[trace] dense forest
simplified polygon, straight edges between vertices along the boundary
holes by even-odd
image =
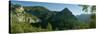
[[[90,21],[92,20],[90,19],[91,20],[84,22],[86,21],[81,21],[79,17],[78,19],[76,15],[75,17],[70,10],[66,7],[66,8],[60,11],[52,11],[43,6],[22,6],[18,4],[9,3],[10,7],[9,5],[10,12],[9,10],[10,14],[10,33],[22,33],[26,32],[24,33],[31,32],[38,32],[53,31],[67,30],[82,29],[87,29],[92,28],[96,28],[95,23],[96,23],[95,20]],[[94,18],[95,18],[95,16],[91,17]]]

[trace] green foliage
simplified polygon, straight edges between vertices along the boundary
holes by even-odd
[[[10,27],[11,25],[11,33],[21,33],[26,32],[24,33],[31,32],[38,32],[49,31],[62,30],[76,29],[83,29],[95,27],[95,21],[94,20],[90,22],[92,23],[88,24],[90,23],[86,23],[79,21],[78,20],[72,13],[71,11],[66,8],[60,12],[56,11],[58,12],[54,11],[51,11],[44,7],[40,6],[36,6],[32,7],[33,6],[28,7],[24,6],[24,10],[25,11],[21,12],[21,14],[17,12],[16,11],[15,13],[16,9],[12,9],[20,6],[18,5],[13,5],[12,3],[12,5],[11,9],[12,7],[11,11],[10,16],[11,14],[10,18],[11,18],[10,24],[11,22]],[[30,23],[30,19],[35,20],[33,21],[37,21],[37,19],[40,19],[40,22]],[[22,22],[18,21],[18,17],[23,17],[23,20],[25,20],[25,23],[24,21]],[[83,6],[86,7],[83,9],[84,11],[87,6]],[[96,17],[92,17],[93,19]],[[24,16],[25,17],[22,16],[23,14]]]
[[[94,13],[91,17],[91,20],[89,26],[90,24],[90,28],[96,28],[96,15]]]
[[[91,7],[86,5],[82,5],[83,9],[85,9],[86,13],[87,11],[87,10],[91,9],[90,10],[91,14],[92,12],[91,16],[90,25],[89,23],[91,29],[92,28],[96,28],[96,7],[97,6],[93,5]],[[88,8],[89,8],[89,9],[88,9]]]
[[[91,12],[96,12],[96,6],[94,4],[91,8]]]
[[[79,29],[85,29],[89,28],[89,23],[80,22],[78,28]]]
[[[49,22],[47,27],[48,31],[52,31],[52,26]]]
[[[86,12],[88,11],[88,9],[89,5],[82,5],[83,9],[82,10]]]

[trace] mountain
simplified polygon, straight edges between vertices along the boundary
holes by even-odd
[[[29,10],[26,9],[27,14],[28,13],[32,13],[31,14],[41,18],[45,16],[48,12],[49,10],[47,8],[40,6],[36,6],[32,7],[27,7],[31,9]]]
[[[73,29],[74,27],[74,25],[75,27],[78,21],[77,19],[68,8],[66,8],[61,11],[51,11],[45,8],[46,7],[39,6],[30,7],[32,8],[32,9],[26,12],[36,16],[37,17],[41,19],[41,20],[40,24],[42,28],[46,28],[49,22],[51,24],[54,30],[56,30],[57,27],[59,29],[57,30],[68,29]],[[74,23],[74,24],[73,25],[73,23]]]
[[[90,20],[90,18],[91,14],[83,14],[75,16],[79,19],[78,20],[85,22],[89,22]]]
[[[76,16],[74,16],[71,11],[67,8],[65,8],[61,11],[51,11],[46,8],[47,7],[39,6],[25,6],[15,5],[17,6],[13,5],[11,6],[10,7],[10,27],[11,25],[10,29],[11,31],[9,32],[13,33],[17,33],[22,32],[20,33],[26,32],[24,33],[30,32],[34,32],[49,31],[64,30],[74,29],[87,28],[88,28],[89,25],[87,23],[83,23],[80,21],[79,20],[83,19],[81,20],[88,19],[87,16],[89,15],[86,16],[82,15]]]
[[[46,28],[48,24],[49,20],[51,18],[51,16],[55,14],[55,12],[52,12],[46,8],[42,6],[33,6],[33,7],[28,7],[28,8],[30,8],[30,10],[26,10],[26,13],[29,13],[39,18],[39,19],[41,19],[41,22],[39,24],[42,28]],[[27,7],[26,8],[27,8]]]
[[[78,21],[76,17],[73,15],[71,11],[66,8],[64,9],[60,12],[59,12],[54,16],[53,17],[51,21],[52,27],[53,25],[54,31],[57,27],[59,29],[57,30],[69,29],[73,29],[74,27],[74,25],[75,27],[78,22],[76,21]]]

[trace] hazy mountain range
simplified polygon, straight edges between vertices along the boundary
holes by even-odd
[[[81,21],[85,22],[89,22],[90,20],[91,14],[83,14],[75,16]]]

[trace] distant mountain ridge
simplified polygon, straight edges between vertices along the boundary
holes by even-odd
[[[85,22],[89,22],[90,20],[91,14],[83,14],[75,16],[79,19],[78,20]]]

